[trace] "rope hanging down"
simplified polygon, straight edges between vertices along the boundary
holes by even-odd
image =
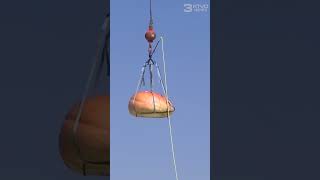
[[[168,96],[167,79],[166,66],[165,57],[163,38],[164,37],[160,37],[161,41],[162,49],[162,56],[164,72],[164,91],[167,101],[167,111],[168,121],[170,137],[171,146],[174,169],[176,178],[176,180],[179,180],[178,175],[176,163],[175,152],[173,140],[173,133],[170,114],[169,111],[169,103]]]

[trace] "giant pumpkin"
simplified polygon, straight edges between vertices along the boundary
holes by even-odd
[[[75,134],[73,131],[77,114],[79,111],[80,103],[73,106],[66,116],[60,135],[60,153],[66,166],[73,170],[84,174],[85,175],[90,175],[109,176],[110,172],[110,110],[109,106],[110,104],[109,100],[110,100],[109,96],[93,96],[95,97],[90,97],[85,100],[78,127]]]
[[[169,100],[164,96],[158,93],[150,91],[140,91],[133,95],[130,99],[128,107],[130,114],[137,117],[154,118],[163,118],[168,116],[168,110],[170,115],[173,113],[175,109],[170,100]]]

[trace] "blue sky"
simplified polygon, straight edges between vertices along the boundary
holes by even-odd
[[[169,98],[173,101],[177,111],[172,115],[172,120],[178,172],[181,180],[209,180],[210,172],[210,83],[210,48],[209,43],[210,35],[209,12],[196,12],[188,13],[184,12],[184,4],[209,4],[209,0],[197,1],[189,1],[181,0],[177,1],[159,0],[153,2],[154,24],[158,39],[162,35],[165,41],[164,46],[166,53]],[[143,36],[147,29],[149,17],[148,12],[149,0],[118,1],[111,0],[111,103],[111,179],[116,180],[132,179],[147,180],[152,180],[174,179],[168,124],[167,119],[138,119],[130,115],[127,108],[129,99],[135,91],[141,67],[147,58],[147,43]],[[159,48],[154,58],[162,68],[160,48]]]

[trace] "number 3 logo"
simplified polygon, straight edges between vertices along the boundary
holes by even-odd
[[[192,12],[193,8],[192,10],[192,4],[184,4],[184,12]]]

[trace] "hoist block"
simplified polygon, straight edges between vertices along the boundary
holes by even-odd
[[[146,33],[145,32],[145,37],[148,42],[151,43],[156,39],[156,35],[155,31],[151,28],[150,27]]]

